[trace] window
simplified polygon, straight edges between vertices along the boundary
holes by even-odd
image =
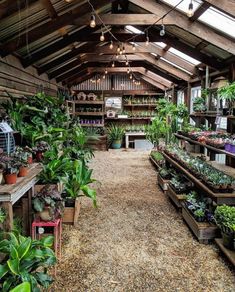
[[[174,63],[162,57],[160,57],[160,59],[175,67],[176,68],[177,68],[185,72],[190,75],[194,75],[192,73],[188,71]]]
[[[187,13],[189,4],[190,2],[190,0],[185,0],[177,6],[177,9],[185,13]],[[165,3],[170,5],[171,6],[176,6],[179,2],[179,0],[163,0],[164,3],[165,1]],[[193,5],[194,11],[199,7],[202,2],[201,0],[193,0]]]
[[[178,56],[192,64],[197,65],[201,63],[201,62],[189,56],[182,52],[177,50],[177,49],[171,47],[169,50],[169,52],[170,52]]]
[[[161,47],[161,48],[165,48],[166,46],[167,45],[163,42],[156,42],[152,43],[154,44]]]
[[[177,105],[184,104],[184,91],[180,90],[178,91],[177,92]]]
[[[143,34],[145,33],[131,25],[126,25],[125,28],[126,30],[134,34]]]

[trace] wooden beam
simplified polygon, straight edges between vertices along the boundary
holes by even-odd
[[[154,86],[164,91],[168,89],[167,87],[163,86],[150,78],[146,76],[143,75],[142,74],[141,79]]]
[[[29,0],[26,2],[25,0],[11,1],[13,0],[9,0],[5,1],[1,1],[0,4],[0,17],[1,21],[2,19],[10,16],[14,14],[19,12],[19,8],[21,10],[25,9],[30,5],[31,5],[39,0]]]
[[[13,52],[45,36],[50,34],[67,25],[71,25],[73,21],[77,18],[82,16],[87,13],[90,9],[90,5],[87,3],[85,3],[71,11],[68,12],[62,15],[57,17],[56,22],[55,20],[51,20],[31,30],[24,34],[19,38],[19,36],[12,40],[0,46],[1,56],[4,57]],[[93,1],[93,5],[95,9],[100,9],[111,2],[107,0],[100,0],[98,1]]]
[[[66,83],[70,83],[74,80],[82,77],[88,73],[89,73],[87,69],[87,66],[86,68],[78,72],[74,78],[74,76],[65,80],[64,82],[63,80],[63,84]]]
[[[227,37],[218,34],[211,28],[205,24],[196,21],[191,23],[188,18],[185,14],[175,10],[170,12],[164,19],[164,23],[171,23],[190,33],[191,33],[226,51],[230,52],[231,54],[235,54],[235,50],[234,41]],[[141,7],[146,10],[157,15],[159,18],[167,12],[169,11],[169,6],[163,3],[158,3],[154,0],[130,0],[130,2],[136,5]]]
[[[48,14],[52,20],[57,18],[58,17],[57,13],[50,0],[40,0],[40,1],[42,5],[42,7],[46,9]]]
[[[50,79],[52,79],[59,76],[72,69],[75,67],[76,67],[83,64],[82,60],[79,58],[77,58],[77,59],[69,63],[64,66],[60,67],[52,72],[53,73],[48,73],[49,80]]]
[[[203,1],[208,3],[215,8],[229,15],[234,18],[235,18],[235,1],[233,0],[203,0]]]
[[[91,78],[96,74],[93,72],[89,72],[87,73],[81,77],[75,79],[71,82],[63,82],[63,85],[66,85],[67,83],[68,86],[75,85],[79,83],[81,83],[86,80]]]
[[[190,21],[195,21],[207,10],[210,6],[210,4],[206,2],[203,2],[195,11],[193,16],[191,18],[190,16]]]

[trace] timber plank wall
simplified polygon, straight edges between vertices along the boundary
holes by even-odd
[[[0,100],[7,98],[6,91],[10,93],[11,95],[20,97],[21,96],[29,95],[33,95],[41,89],[47,94],[51,95],[56,96],[57,91],[59,88],[63,89],[62,83],[56,83],[55,79],[49,80],[47,74],[38,75],[36,68],[31,66],[25,70],[19,61],[15,56],[10,55],[5,58],[0,58]]]

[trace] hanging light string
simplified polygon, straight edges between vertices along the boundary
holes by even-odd
[[[92,14],[91,19],[93,24],[92,27],[95,27],[95,16],[98,18],[103,27],[104,29],[101,30],[101,38],[103,42],[105,40],[104,35],[104,30],[105,29],[105,33],[106,33],[110,34],[111,38],[110,47],[111,50],[113,47],[113,40],[114,40],[118,43],[117,52],[118,53],[123,52],[123,47],[124,49],[123,43],[118,40],[118,39],[104,22],[100,16],[96,11],[90,0],[88,0],[88,4],[89,4],[92,10]],[[180,0],[180,1],[162,16],[158,18],[155,22],[144,29],[143,32],[146,36],[146,45],[148,45],[149,41],[148,30],[158,23],[160,21],[162,21],[161,29],[160,31],[160,35],[163,36],[165,35],[165,28],[163,22],[164,18],[178,7],[184,0]],[[128,61],[127,56],[124,51],[124,54],[126,59],[126,63],[128,63],[128,65],[127,74],[129,71],[130,77],[131,80],[133,77],[134,75],[135,79],[137,79],[134,73],[131,68],[130,64]],[[110,66],[111,63],[113,68],[115,66],[115,62],[113,60],[115,55],[113,55],[105,70],[105,74],[107,74],[107,67],[111,67]],[[129,42],[133,40],[134,41],[138,34],[134,34],[133,36],[126,40],[126,42]],[[132,47],[133,51],[135,51],[136,47],[135,43],[133,42]]]

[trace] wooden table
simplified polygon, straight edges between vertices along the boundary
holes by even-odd
[[[132,136],[144,137],[146,136],[144,132],[126,132],[125,135],[125,148],[129,148],[129,137]]]
[[[35,164],[30,165],[29,171],[27,177],[21,177],[17,178],[16,184],[10,185],[5,184],[0,186],[0,203],[5,210],[6,210],[7,216],[6,220],[4,224],[4,230],[11,230],[13,227],[13,205],[20,199],[22,198],[22,206],[22,214],[23,224],[25,225],[26,229],[30,228],[31,224],[31,199],[34,193],[34,186],[38,180],[37,176],[42,171],[42,166],[37,163],[33,163]],[[23,198],[22,197],[27,193],[27,198]]]

